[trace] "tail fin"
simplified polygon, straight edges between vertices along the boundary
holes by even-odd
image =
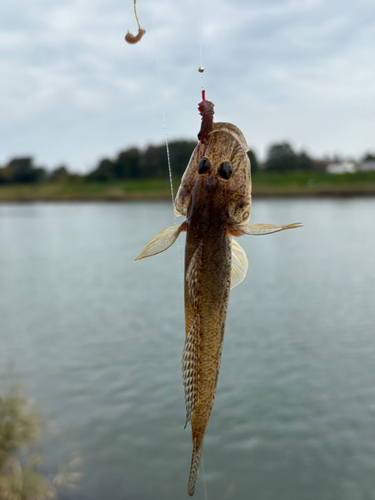
[[[188,496],[194,496],[195,488],[198,476],[199,471],[199,467],[202,451],[202,444],[197,448],[199,449],[193,450],[189,479],[188,488],[188,493],[187,491]]]

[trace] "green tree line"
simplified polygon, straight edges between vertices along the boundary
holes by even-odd
[[[0,168],[0,184],[55,182],[73,182],[79,180],[89,182],[107,182],[125,179],[162,179],[168,177],[168,166],[166,148],[165,144],[160,145],[151,145],[143,150],[133,147],[120,152],[116,157],[103,159],[89,172],[85,175],[72,174],[66,166],[60,166],[51,171],[43,167],[35,165],[33,157],[23,157],[13,158],[4,166]],[[282,172],[299,170],[323,172],[328,164],[328,159],[319,160],[312,158],[304,151],[296,152],[289,143],[285,142],[270,145],[264,164],[259,164],[254,151],[250,150],[248,154],[251,162],[252,174],[256,173],[260,167],[264,172]],[[191,155],[196,145],[196,141],[178,140],[169,142],[169,152],[172,174],[179,179],[185,170]],[[373,155],[367,155],[364,159],[368,158],[372,159]]]

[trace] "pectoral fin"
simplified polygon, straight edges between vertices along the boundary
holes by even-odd
[[[201,259],[202,249],[201,245],[199,245],[190,261],[186,275],[186,277],[190,299],[192,303],[194,309],[196,310],[198,302],[199,285],[198,276],[201,263]]]
[[[239,243],[232,238],[232,253],[231,276],[231,290],[240,283],[242,282],[246,275],[248,267],[248,262],[246,254],[242,247],[238,244]]]
[[[238,225],[233,228],[235,230],[236,236],[245,235],[263,235],[270,234],[289,229],[295,228],[302,227],[302,223],[294,223],[286,225],[262,224],[255,224],[246,226],[242,226]]]
[[[135,260],[135,262],[144,258],[152,256],[160,253],[168,249],[177,239],[181,232],[186,231],[187,225],[186,220],[183,224],[179,225],[172,226],[162,231],[154,238],[150,241],[142,251],[140,255]]]

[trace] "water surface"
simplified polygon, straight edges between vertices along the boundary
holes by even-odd
[[[184,240],[159,256],[133,264],[133,260],[152,236],[174,223],[171,203],[87,204],[57,204],[37,203],[0,205],[0,371],[4,372],[8,360],[13,359],[30,397],[35,398],[46,417],[55,422],[60,434],[47,442],[44,451],[46,467],[51,473],[64,456],[75,451],[84,458],[83,475],[79,490],[65,496],[71,500],[151,500],[185,498],[191,455],[190,429],[183,430],[185,414],[181,370],[184,328],[181,274]],[[204,446],[204,473],[198,479],[196,499],[204,499],[203,475],[209,499],[268,500],[375,500],[375,230],[374,225],[375,199],[323,200],[254,200],[251,221],[283,224],[302,221],[305,228],[262,237],[244,237],[239,240],[249,258],[248,278],[232,291],[217,395]]]

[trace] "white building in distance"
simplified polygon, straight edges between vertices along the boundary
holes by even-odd
[[[326,173],[333,174],[338,174],[355,173],[357,169],[355,163],[350,161],[339,162],[328,164],[326,168]]]

